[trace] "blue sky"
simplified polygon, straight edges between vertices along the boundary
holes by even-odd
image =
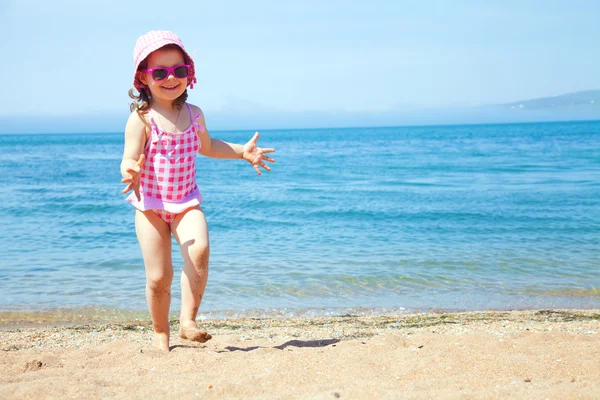
[[[600,23],[600,1],[382,1],[378,0],[362,1],[191,1],[181,2],[145,0],[141,2],[119,1],[56,1],[0,0],[1,61],[0,71],[4,79],[0,107],[0,116],[37,115],[63,116],[97,114],[127,115],[132,76],[132,50],[138,36],[152,29],[170,29],[180,36],[197,64],[198,84],[188,99],[203,108],[209,120],[211,112],[295,111],[310,110],[354,112],[377,112],[410,108],[500,103],[600,88]]]

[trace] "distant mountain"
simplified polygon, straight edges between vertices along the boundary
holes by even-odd
[[[469,105],[428,108],[409,104],[399,104],[394,110],[378,112],[356,112],[324,110],[289,111],[263,108],[252,113],[242,112],[233,112],[227,107],[219,112],[212,113],[209,120],[216,129],[269,129],[302,128],[371,126],[433,125],[454,124],[517,123],[526,122],[543,122],[581,120],[600,120],[600,90],[589,90],[551,97],[547,97],[502,104],[482,105],[477,106]]]
[[[289,111],[263,107],[259,108],[248,103],[248,108],[239,106],[243,101],[235,102],[236,107],[225,107],[207,117],[210,125],[218,129],[268,129],[375,126],[458,124],[541,122],[577,120],[600,120],[600,90],[589,90],[550,97],[540,98],[509,103],[477,106],[455,106],[428,108],[408,103],[399,103],[392,111],[368,112],[321,110]],[[246,112],[249,108],[253,112]]]
[[[516,109],[539,110],[543,109],[552,110],[557,110],[561,109],[572,110],[579,108],[589,110],[596,110],[600,111],[600,90],[589,90],[587,91],[583,91],[565,94],[553,97],[548,97],[522,101],[498,105],[496,107],[508,109]]]

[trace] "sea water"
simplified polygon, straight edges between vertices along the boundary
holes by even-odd
[[[258,176],[246,161],[197,158],[197,178],[209,227],[211,251],[209,279],[201,309],[204,313],[319,312],[350,310],[459,310],[553,308],[600,308],[600,122],[568,122],[560,123],[292,130],[261,131],[259,146],[276,148],[271,172]],[[124,200],[119,167],[123,150],[123,133],[91,134],[38,134],[0,135],[0,219],[0,311],[38,311],[60,309],[146,310],[144,265],[135,232],[133,207]],[[173,240],[174,270],[172,312],[179,308],[182,256]],[[211,132],[212,136],[229,142],[246,143],[254,131]]]

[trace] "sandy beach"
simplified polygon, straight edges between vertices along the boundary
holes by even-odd
[[[205,320],[202,326],[214,336],[210,342],[199,344],[179,339],[177,321],[172,321],[172,352],[163,353],[151,347],[152,331],[148,321],[62,325],[33,317],[17,321],[5,313],[0,316],[0,392],[5,399],[125,398],[208,399],[239,398],[279,399],[300,398],[324,399],[425,398],[536,398],[592,399],[600,397],[600,310],[538,310],[530,311],[406,314],[402,315],[299,318]]]

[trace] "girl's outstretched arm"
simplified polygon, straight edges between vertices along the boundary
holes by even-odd
[[[225,142],[219,139],[211,138],[206,126],[203,114],[199,112],[200,116],[197,121],[204,129],[199,135],[201,143],[199,153],[207,157],[225,159],[243,159],[252,164],[258,175],[262,175],[259,166],[268,171],[272,169],[264,163],[267,161],[273,163],[274,159],[266,156],[265,153],[270,153],[276,150],[272,148],[260,148],[255,144],[259,136],[258,132],[244,145]]]
[[[123,178],[121,182],[127,184],[122,193],[126,193],[133,190],[140,201],[139,186],[139,175],[141,168],[145,161],[144,148],[146,140],[146,126],[137,112],[133,112],[128,119],[125,131],[124,153],[120,168]]]

